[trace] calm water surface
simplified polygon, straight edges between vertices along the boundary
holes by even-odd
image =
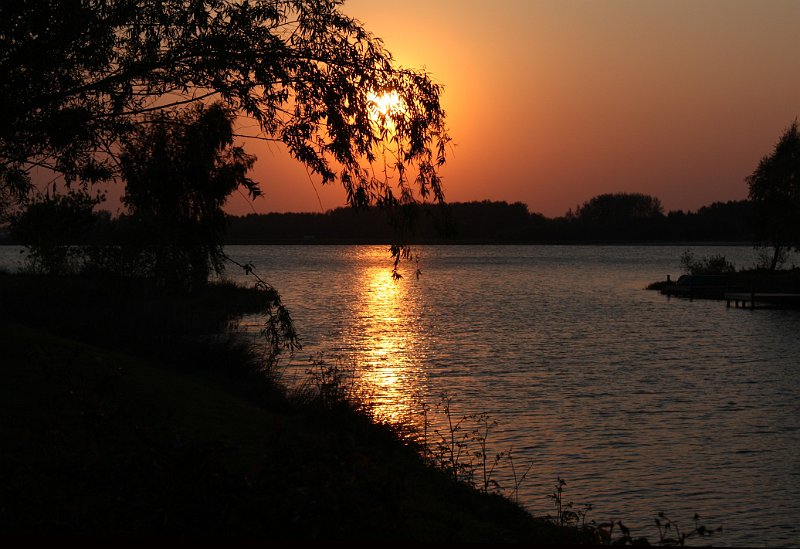
[[[227,252],[241,262],[253,262],[258,273],[278,289],[294,317],[305,346],[286,367],[287,382],[301,381],[313,356],[356,370],[355,390],[373,400],[380,415],[421,425],[421,402],[434,406],[444,391],[453,397],[454,416],[484,412],[499,423],[488,434],[491,453],[512,450],[516,472],[534,463],[519,491],[519,501],[537,515],[552,511],[548,495],[557,476],[567,479],[566,499],[594,504],[588,519],[620,519],[638,535],[658,540],[653,518],[662,510],[688,531],[696,511],[708,527],[723,526],[724,532],[709,540],[716,545],[800,546],[800,311],[726,309],[724,302],[673,300],[642,288],[649,282],[679,275],[679,257],[686,247],[480,246],[418,247],[423,277],[415,279],[411,264],[400,282],[391,280],[389,255],[385,247],[335,246],[228,247]],[[698,256],[722,253],[741,267],[753,265],[755,255],[750,247],[693,247]],[[504,461],[494,475],[509,495],[514,490],[510,462]],[[257,331],[257,319],[244,319],[242,328]],[[441,414],[431,415],[432,429],[443,426]],[[227,276],[247,280],[232,269]]]
[[[674,300],[642,289],[649,282],[679,275],[679,258],[685,247],[453,246],[419,248],[423,277],[415,279],[411,264],[401,282],[391,280],[389,255],[384,247],[231,247],[227,252],[256,266],[259,272],[280,290],[296,321],[305,344],[286,376],[303,375],[311,355],[357,369],[359,391],[371,395],[382,415],[421,423],[421,401],[434,406],[444,391],[452,395],[455,416],[485,412],[499,423],[488,435],[492,452],[513,450],[515,469],[533,468],[519,489],[519,500],[536,514],[551,512],[550,491],[557,476],[567,479],[567,500],[593,503],[590,519],[621,519],[638,534],[657,540],[653,519],[660,510],[689,530],[696,511],[708,526],[725,528],[715,545],[800,545],[800,311],[726,309],[724,302]],[[751,247],[696,248],[697,256],[723,253],[739,266],[751,266],[755,260]],[[509,494],[514,486],[508,461],[495,475]],[[442,426],[441,414],[433,427]]]

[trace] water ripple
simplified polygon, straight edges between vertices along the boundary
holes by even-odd
[[[513,449],[516,467],[533,462],[532,473],[519,489],[520,500],[537,515],[551,510],[547,496],[557,475],[568,480],[567,493],[571,500],[593,502],[595,519],[621,518],[637,534],[657,538],[652,519],[662,510],[686,528],[697,511],[709,526],[724,526],[725,532],[712,540],[715,545],[800,545],[800,378],[798,370],[800,315],[795,311],[725,309],[724,303],[671,299],[641,289],[649,282],[677,274],[682,247],[480,246],[420,247],[424,276],[395,283],[389,278],[390,258],[383,247],[308,247],[240,247],[227,250],[242,262],[252,262],[261,274],[282,292],[310,354],[346,355],[359,364],[361,383],[372,391],[390,416],[418,418],[418,398],[434,404],[444,391],[454,396],[453,412],[457,415],[485,412],[498,422],[488,440],[497,451]],[[740,266],[754,262],[751,248],[695,248],[696,255],[724,254]],[[514,486],[507,462],[496,474],[502,486]]]

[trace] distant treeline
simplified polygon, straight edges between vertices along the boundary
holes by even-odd
[[[314,243],[346,242],[351,243],[389,243],[397,240],[399,234],[410,243],[538,242],[544,243],[622,241],[626,242],[657,241],[751,241],[748,201],[715,202],[694,212],[674,211],[665,214],[658,198],[640,194],[607,194],[598,196],[560,217],[548,218],[539,213],[530,213],[526,204],[491,201],[456,203],[441,205],[419,205],[393,218],[377,208],[357,211],[347,207],[339,208],[323,213],[278,213],[231,216],[226,239],[227,244],[251,244],[301,242]]]

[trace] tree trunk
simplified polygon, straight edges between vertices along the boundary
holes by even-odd
[[[775,271],[779,260],[782,254],[781,245],[774,245],[774,252],[771,263],[770,268],[771,271]]]

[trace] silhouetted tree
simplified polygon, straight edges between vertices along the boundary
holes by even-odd
[[[667,216],[664,238],[677,241],[743,241],[752,240],[752,233],[748,225],[748,221],[750,214],[750,203],[747,199],[738,201],[716,202],[700,208],[696,212],[679,210],[669,212]]]
[[[233,144],[233,114],[218,103],[207,107],[199,104],[186,110],[180,117],[157,114],[125,139],[121,157],[122,173],[127,185],[123,201],[130,211],[132,225],[141,247],[140,253],[148,260],[148,271],[158,282],[187,289],[204,284],[211,270],[220,273],[223,267],[222,239],[226,222],[222,207],[230,194],[242,186],[253,198],[260,194],[258,185],[246,175],[256,159]]]
[[[773,248],[769,266],[773,271],[789,248],[800,249],[800,136],[797,119],[784,132],[775,146],[773,152],[762,159],[756,169],[746,180],[749,187],[749,198],[752,204],[751,222],[756,245]]]
[[[396,67],[388,50],[356,20],[340,12],[340,0],[37,0],[0,3],[0,197],[5,197],[0,210],[26,195],[30,185],[29,170],[38,165],[63,174],[67,182],[91,183],[118,175],[115,159],[120,139],[155,111],[181,119],[175,108],[189,103],[216,99],[257,121],[260,132],[252,137],[284,142],[291,154],[327,183],[338,180],[347,191],[348,203],[360,207],[374,202],[388,207],[430,196],[442,201],[438,169],[444,161],[448,139],[438,86],[425,73]],[[376,159],[383,146],[391,146],[390,161],[395,174],[394,187],[363,165]],[[393,90],[403,105],[385,117],[374,117],[375,94]]]
[[[655,235],[659,226],[665,219],[663,208],[659,199],[648,195],[636,193],[599,194],[586,202],[573,213],[568,213],[567,217],[573,219],[581,229],[588,229],[584,237],[598,238],[635,239],[649,238]]]

